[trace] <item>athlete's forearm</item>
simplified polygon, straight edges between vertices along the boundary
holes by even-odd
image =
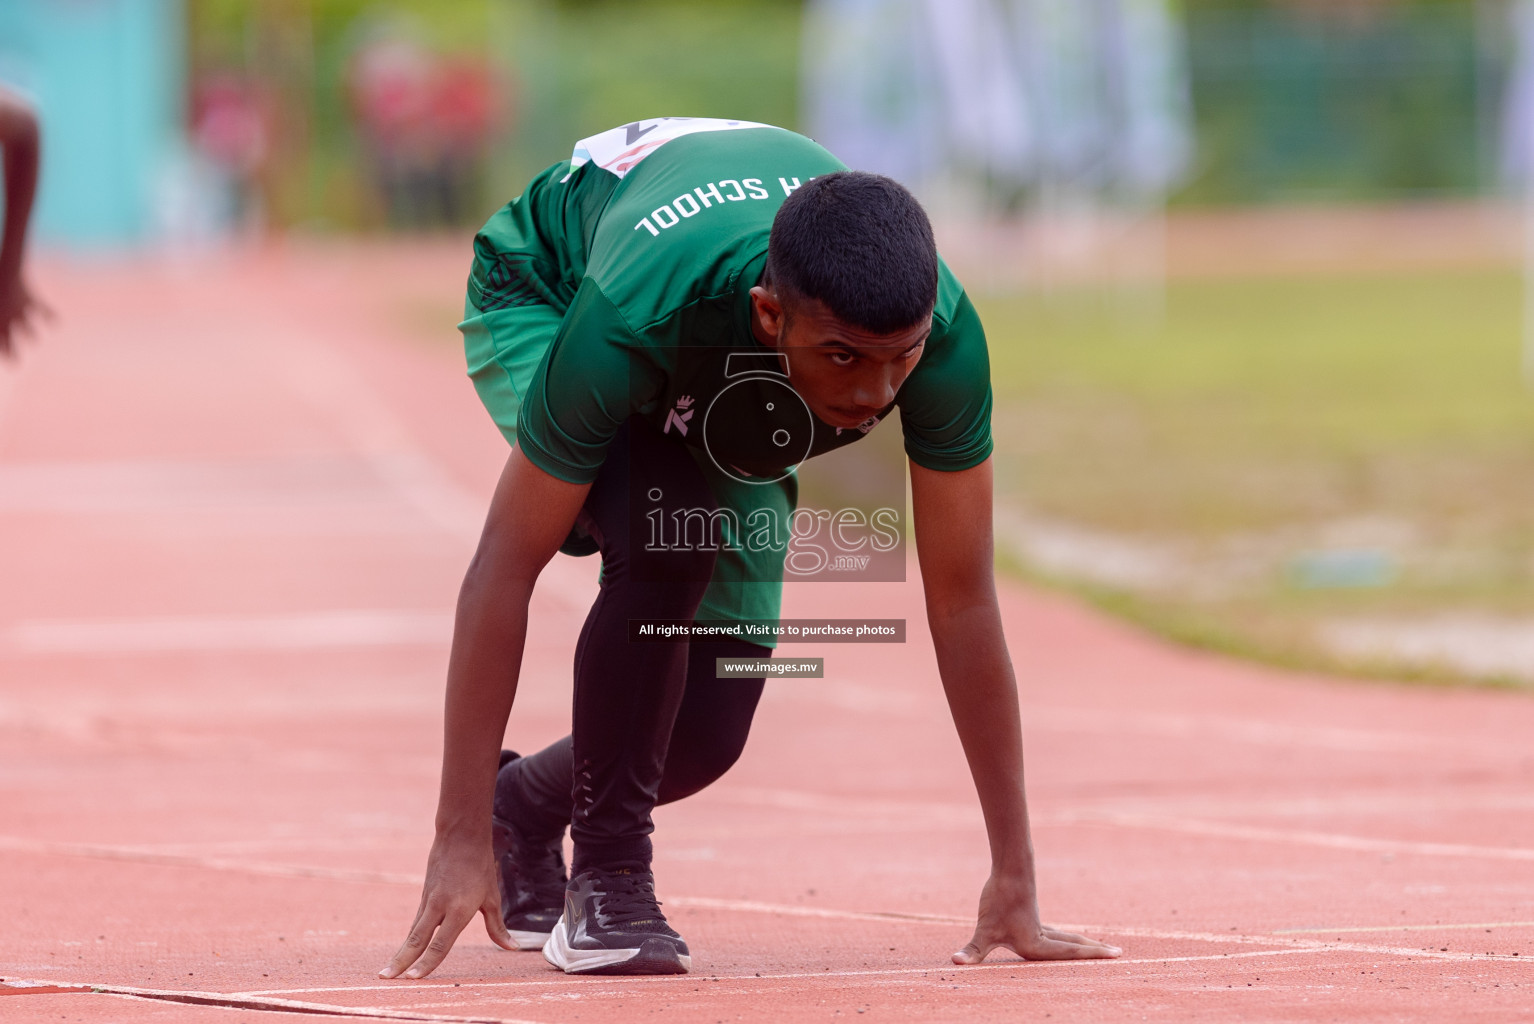
[[[14,97],[0,94],[0,144],[4,150],[4,182],[5,204],[4,230],[0,238],[0,285],[19,277],[26,232],[37,184],[40,146],[40,137],[36,119],[27,106]]]
[[[945,692],[985,816],[995,871],[1033,885],[1032,856],[1024,792],[1021,729],[1016,685],[1004,637],[994,580],[992,523],[992,468],[989,460],[964,471],[941,472],[910,464],[915,530],[928,617]]]
[[[501,743],[515,695],[525,641],[532,581],[508,580],[498,572],[495,558],[477,556],[465,579],[459,598],[446,690],[442,779],[436,822],[437,832],[489,842],[492,796]]]
[[[537,572],[524,575],[506,571],[511,563],[497,542],[497,516],[494,502],[487,528],[460,592],[446,692],[443,766],[436,826],[437,834],[428,858],[421,902],[404,944],[378,976],[422,978],[438,966],[463,928],[477,914],[483,914],[492,939],[505,949],[515,948],[502,922],[500,884],[491,839],[491,808],[499,745],[512,702],[525,637],[528,601]]]
[[[1003,637],[999,611],[992,592],[991,598],[953,611],[929,607],[929,619],[941,675],[951,714],[968,762],[986,824],[994,871],[1033,884],[1033,860],[1024,786],[1022,742],[1017,689]]]
[[[463,836],[489,844],[493,790],[499,751],[517,686],[527,630],[528,607],[536,580],[569,532],[590,486],[564,482],[535,467],[518,448],[511,453],[492,499],[485,529],[460,591],[447,682],[442,780],[436,824],[439,836]]]

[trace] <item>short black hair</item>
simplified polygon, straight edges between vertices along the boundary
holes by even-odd
[[[772,287],[823,303],[838,320],[873,334],[889,334],[916,326],[932,312],[937,297],[938,262],[931,224],[923,208],[908,190],[889,177],[866,172],[847,171],[816,177],[793,192],[778,211],[771,229],[765,277]]]

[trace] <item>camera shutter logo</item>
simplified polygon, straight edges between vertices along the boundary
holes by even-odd
[[[776,483],[791,474],[810,454],[814,436],[814,419],[806,402],[790,385],[787,359],[782,353],[740,352],[728,354],[724,375],[729,383],[716,394],[703,416],[703,446],[718,469],[741,482],[757,485]]]

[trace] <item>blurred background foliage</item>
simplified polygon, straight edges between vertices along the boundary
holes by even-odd
[[[211,76],[234,74],[259,85],[271,118],[271,151],[259,178],[268,222],[274,226],[353,230],[388,223],[370,179],[348,88],[348,73],[366,40],[394,33],[438,54],[473,57],[493,68],[500,107],[484,163],[474,178],[475,210],[483,213],[513,193],[536,170],[567,155],[573,140],[628,120],[668,113],[738,117],[798,128],[802,6],[799,0],[361,0],[187,0],[192,89]],[[1170,198],[1171,206],[1472,195],[1495,186],[1497,117],[1509,53],[1505,33],[1494,30],[1503,4],[1482,0],[1310,3],[1274,0],[1188,0],[1182,7],[1197,143],[1193,174]]]
[[[728,0],[721,2],[478,0],[188,0],[192,80],[233,73],[255,83],[266,99],[274,137],[262,186],[267,198],[266,218],[272,226],[349,229],[381,226],[388,219],[370,190],[366,161],[347,78],[367,40],[388,36],[407,38],[434,54],[485,61],[493,69],[502,107],[492,128],[487,164],[477,182],[474,222],[520,189],[520,184],[541,168],[568,155],[574,140],[615,125],[659,114],[736,117],[790,126],[796,125],[800,5],[792,0]]]
[[[1473,193],[1496,182],[1496,138],[1508,55],[1500,5],[1461,0],[1362,5],[1275,4],[1249,0],[1196,0],[1185,9],[1199,151],[1195,175],[1172,200],[1181,205],[1317,198],[1331,200]]]

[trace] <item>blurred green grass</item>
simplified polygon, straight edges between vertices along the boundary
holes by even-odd
[[[1341,657],[1320,639],[1329,623],[1361,617],[1401,617],[1450,611],[1506,615],[1534,612],[1534,393],[1520,372],[1521,283],[1512,269],[1173,282],[1161,307],[1090,291],[976,296],[989,335],[996,400],[998,502],[1014,514],[1009,562],[1018,571],[1080,592],[1102,605],[1178,639],[1286,664],[1448,679],[1464,674],[1451,667]],[[1310,559],[1361,552],[1387,566],[1384,577],[1351,585],[1317,585],[1295,569]],[[1041,532],[1071,531],[1074,555],[1063,562],[1029,559]],[[1157,570],[1125,578],[1113,570],[1125,550]]]

